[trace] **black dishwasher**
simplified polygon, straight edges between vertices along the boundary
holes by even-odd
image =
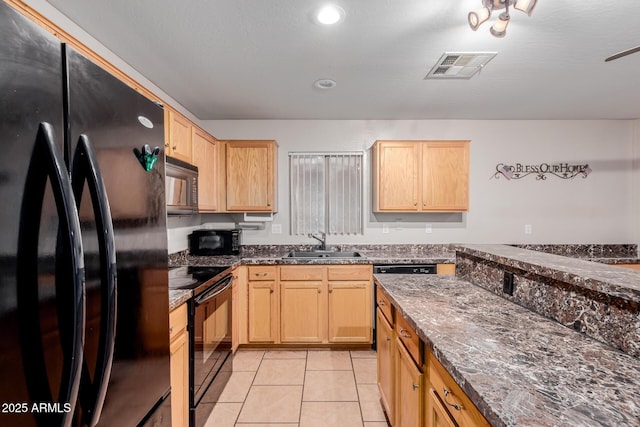
[[[437,274],[437,264],[377,264],[373,266],[373,274]],[[372,348],[377,349],[376,336],[376,329],[377,325],[376,314],[376,303],[377,299],[376,294],[376,287],[372,293],[373,297],[373,339]]]

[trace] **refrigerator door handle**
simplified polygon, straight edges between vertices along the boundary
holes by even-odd
[[[39,283],[38,258],[41,218],[47,181],[49,177],[59,223],[56,251],[56,266],[55,273],[56,301],[63,360],[57,402],[65,410],[57,413],[35,413],[38,425],[50,425],[71,426],[79,389],[83,350],[85,319],[84,257],[78,213],[73,200],[73,192],[67,170],[54,140],[53,126],[44,122],[40,124],[27,172],[21,209],[16,267],[20,339],[26,381],[31,402],[54,402],[48,377],[41,336],[38,287]]]
[[[117,311],[117,277],[116,250],[113,225],[107,193],[95,153],[89,139],[86,135],[80,135],[73,158],[72,173],[72,184],[77,206],[80,207],[85,181],[88,187],[98,233],[100,264],[101,296],[101,307],[100,332],[96,364],[92,382],[86,360],[83,363],[82,376],[80,388],[80,400],[83,411],[83,425],[93,426],[98,423],[105,399],[110,377],[114,354]]]

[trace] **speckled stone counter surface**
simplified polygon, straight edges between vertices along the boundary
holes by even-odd
[[[523,270],[545,277],[578,286],[588,290],[624,299],[636,303],[640,303],[640,272],[567,257],[503,245],[457,245],[455,251],[465,254],[478,257]]]
[[[186,302],[191,298],[193,294],[192,290],[177,290],[169,289],[169,312],[177,308],[182,304]]]
[[[310,251],[313,247],[309,245],[248,245],[242,247],[242,253],[237,256],[197,256],[189,255],[186,251],[169,255],[169,265],[173,267],[186,265],[197,266],[232,265],[245,264],[249,265],[288,264],[396,264],[433,263],[455,263],[455,252],[452,245],[329,245],[327,250],[340,251],[358,251],[362,256],[358,258],[313,258],[309,259],[301,258],[287,258],[288,254],[293,251]]]
[[[374,275],[392,302],[414,328],[425,343],[493,426],[640,426],[640,361],[506,300],[476,286],[452,276],[385,275]]]
[[[638,248],[636,244],[517,244],[512,246],[542,252],[608,264],[636,264],[640,263],[640,258],[638,258]]]

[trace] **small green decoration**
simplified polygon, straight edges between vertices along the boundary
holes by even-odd
[[[154,167],[157,161],[157,157],[160,152],[160,148],[156,147],[152,151],[149,145],[146,144],[139,150],[136,148],[133,149],[134,154],[145,171],[150,172]]]

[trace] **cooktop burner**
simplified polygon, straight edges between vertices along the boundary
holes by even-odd
[[[169,289],[194,289],[203,283],[221,273],[229,268],[228,266],[187,266],[183,267],[174,267],[169,270]]]

